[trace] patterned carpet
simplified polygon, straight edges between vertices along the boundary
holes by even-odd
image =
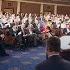
[[[35,70],[35,66],[39,63],[46,59],[45,48],[46,47],[35,47],[37,48],[32,48],[25,51],[18,51],[8,50],[5,52],[9,53],[9,56],[5,57],[0,57],[0,70]]]

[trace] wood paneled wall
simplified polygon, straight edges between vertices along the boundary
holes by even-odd
[[[17,10],[17,2],[15,1],[2,1],[2,11],[5,11],[5,9],[12,9],[14,11],[12,12],[16,14]]]
[[[40,4],[29,3],[21,2],[20,7],[20,12],[25,13],[34,13],[32,14],[36,13],[39,14],[40,12]]]
[[[58,6],[57,9],[57,13],[60,14],[65,14],[63,15],[67,14],[70,15],[70,7],[68,6]]]
[[[20,2],[20,12],[25,13],[32,13],[35,14],[33,13],[39,14],[40,12],[41,4],[32,3],[24,2]],[[15,13],[17,13],[17,1],[7,1],[3,0],[2,3],[2,11],[5,11],[5,9],[10,9],[8,10],[13,9],[13,13],[17,14]],[[70,6],[57,6],[57,13],[60,14],[70,14]],[[43,12],[49,12],[54,13],[54,5],[49,5],[43,4]],[[48,0],[42,0],[41,1],[41,2],[44,1],[43,2],[46,1],[47,1],[48,4]],[[40,1],[40,0],[36,0],[36,1]],[[33,1],[35,0],[31,0]]]
[[[54,11],[54,5],[44,5],[43,7],[43,11],[46,12],[51,12],[53,15]]]

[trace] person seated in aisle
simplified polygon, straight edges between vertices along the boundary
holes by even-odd
[[[3,40],[6,47],[4,48],[10,48],[8,49],[12,48],[11,49],[15,48],[16,42],[16,38],[10,34],[10,33],[6,28],[4,35],[4,39]]]
[[[61,50],[60,46],[61,48],[60,44],[61,46],[61,42],[59,38],[54,36],[53,36],[49,38],[48,37],[47,44],[47,49],[48,59],[44,61],[36,66],[36,70],[70,70],[70,62],[63,59],[59,54]]]
[[[0,56],[8,56],[10,55],[6,53],[5,48],[6,47],[3,40],[4,36],[4,35],[0,29]]]

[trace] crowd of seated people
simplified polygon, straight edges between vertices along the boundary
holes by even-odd
[[[34,14],[29,13],[31,14],[29,14],[25,13],[27,14],[20,13],[22,14],[16,14],[18,15],[9,13],[8,12],[4,13],[0,12],[0,36],[2,39],[6,47],[4,48],[18,48],[22,49],[20,48],[24,49],[30,47],[32,47],[40,45],[44,45],[47,38],[52,36],[56,36],[60,37],[64,35],[69,35],[70,33],[70,23],[69,25],[70,21],[70,17],[67,15],[57,15],[59,14],[55,15],[50,13],[51,12],[47,13],[42,14],[42,12],[40,15]]]

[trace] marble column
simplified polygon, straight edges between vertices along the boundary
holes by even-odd
[[[54,8],[54,13],[56,16],[57,12],[57,5],[55,5]]]
[[[20,10],[20,1],[17,1],[17,14],[19,14]]]
[[[40,13],[43,13],[43,4],[41,4],[40,11]]]
[[[2,2],[2,0],[0,0],[0,11],[1,13]]]

